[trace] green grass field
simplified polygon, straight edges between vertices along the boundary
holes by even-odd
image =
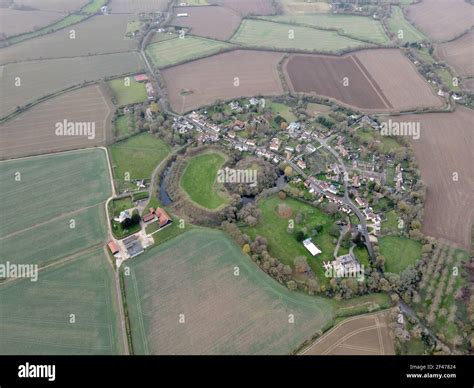
[[[126,172],[130,173],[130,180],[141,179],[149,179],[154,169],[169,153],[170,147],[160,139],[149,133],[143,133],[114,144],[111,147],[111,153],[115,178],[120,182],[124,182]]]
[[[17,264],[36,264],[42,266],[63,258],[70,256],[87,248],[105,242],[107,233],[107,229],[103,205],[101,204],[81,211],[75,214],[57,218],[52,221],[34,228],[25,230],[0,241],[2,248],[2,254],[9,262]],[[70,227],[70,223],[73,219],[75,223],[73,230]]]
[[[252,20],[248,19],[243,21],[239,29],[230,41],[246,46],[255,47],[266,47],[280,49],[292,49],[305,51],[326,52],[338,52],[342,50],[354,48],[367,45],[366,43],[342,36],[333,31],[329,31],[319,30],[312,28],[297,26],[260,20]]]
[[[116,100],[118,105],[120,106],[138,103],[142,102],[147,100],[147,96],[146,89],[144,83],[137,82],[131,77],[125,77],[128,79],[126,80],[122,78],[112,80],[107,83],[111,89]]]
[[[387,26],[390,32],[394,33],[397,40],[402,43],[413,42],[418,42],[422,41],[426,39],[426,37],[412,25],[406,20],[400,7],[391,7],[391,15],[387,22]],[[399,40],[398,35],[400,31],[403,33],[403,38]]]
[[[72,212],[88,206],[96,205],[104,201],[110,196],[111,188],[105,151],[98,149],[91,150],[76,151],[52,155],[9,161],[0,163],[0,212],[4,221],[0,226],[0,239],[10,234],[52,219],[62,214]],[[16,173],[20,173],[20,181],[15,180]]]
[[[174,38],[151,44],[147,47],[146,52],[153,63],[156,67],[161,68],[212,55],[230,48],[232,45],[227,43],[204,38],[202,38],[191,36],[186,36],[183,38]]]
[[[281,201],[276,195],[259,200],[258,207],[262,213],[262,217],[260,223],[254,228],[247,227],[243,228],[244,232],[254,238],[257,234],[264,237],[268,240],[269,253],[284,263],[293,266],[293,261],[296,256],[304,256],[308,258],[308,263],[317,276],[321,284],[328,285],[328,280],[324,275],[324,270],[322,266],[322,261],[332,260],[335,247],[333,241],[333,237],[329,235],[328,231],[334,221],[331,217],[327,215],[318,209],[299,201],[289,198]],[[295,234],[307,225],[313,228],[317,225],[323,225],[322,231],[313,237],[313,241],[320,249],[322,253],[314,257],[308,252],[301,242],[296,241]],[[304,221],[299,225],[295,223],[294,231],[291,234],[287,231],[289,219],[281,217],[278,213],[277,209],[279,204],[285,204],[293,210],[291,218],[293,220],[299,211],[304,215]]]
[[[421,243],[404,237],[390,236],[380,237],[379,244],[381,253],[385,258],[385,272],[399,273],[409,266],[414,264],[421,258]]]
[[[380,133],[376,131],[371,128],[359,128],[357,131],[357,135],[360,139],[368,144],[373,140],[377,141],[380,147],[380,151],[385,154],[393,154],[399,150],[405,148],[401,144],[397,142],[396,138],[385,136],[380,135]]]
[[[49,268],[39,272],[37,283],[26,280],[19,280],[0,285],[0,354],[38,355],[71,354],[121,354],[123,350],[119,330],[111,267],[107,262],[102,247],[98,247],[66,263]],[[71,323],[71,314],[74,314],[75,323]],[[50,235],[53,240],[59,235]]]
[[[273,112],[283,117],[287,122],[296,121],[297,117],[294,115],[290,109],[290,107],[284,104],[275,102],[271,102],[269,105]]]
[[[372,18],[361,16],[337,14],[312,14],[310,15],[282,15],[261,17],[263,19],[278,22],[296,25],[300,25],[326,29],[336,29],[339,34],[348,36],[355,39],[358,39],[382,45],[390,43],[389,37],[385,34],[384,30],[380,22]]]
[[[222,154],[216,153],[207,153],[193,156],[187,161],[187,165],[181,179],[181,186],[193,202],[208,209],[216,209],[225,204],[227,200],[223,194],[219,193],[220,187],[216,181],[217,177],[217,172],[224,163],[226,159]]]
[[[128,308],[131,324],[133,346],[136,354],[288,354],[317,331],[331,324],[335,302],[321,297],[313,297],[290,291],[272,279],[255,265],[226,234],[215,230],[196,228],[148,251],[130,262],[131,274],[125,277]],[[295,322],[289,324],[289,314],[293,314]],[[180,314],[184,314],[184,323],[179,323]],[[239,270],[238,276],[233,276],[236,266]]]
[[[383,221],[381,225],[381,230],[382,234],[394,233],[398,233],[401,231],[398,227],[398,216],[395,210],[386,213],[386,220]]]

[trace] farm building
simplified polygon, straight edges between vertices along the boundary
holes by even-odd
[[[311,238],[309,238],[303,241],[303,243],[304,247],[310,252],[312,256],[315,256],[321,253],[322,251],[312,242]]]
[[[147,94],[149,100],[151,100],[155,98],[155,92],[151,83],[149,82],[148,81],[145,85]]]
[[[149,80],[148,76],[145,74],[139,74],[134,76],[134,80],[137,82],[145,82]]]
[[[111,253],[114,255],[118,253],[119,253],[119,248],[117,244],[113,241],[112,240],[108,242],[108,247]]]
[[[160,228],[165,226],[171,223],[172,221],[171,219],[164,209],[160,208],[157,208],[155,212],[156,216],[159,218],[159,222]]]
[[[144,252],[144,249],[140,241],[136,235],[132,235],[124,239],[123,242],[130,258],[131,258],[135,257]]]

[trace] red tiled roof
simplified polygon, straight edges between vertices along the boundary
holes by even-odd
[[[155,214],[159,217],[159,221],[160,227],[166,225],[171,219],[168,215],[165,210],[161,208],[157,208],[155,212]]]
[[[144,222],[148,222],[154,219],[155,218],[155,214],[151,213],[150,213],[143,216],[143,220]]]
[[[139,82],[143,81],[147,81],[148,80],[148,76],[145,74],[139,74],[134,77],[135,81]]]
[[[108,246],[108,247],[112,253],[113,254],[114,254],[119,252],[119,249],[117,245],[114,241],[109,241]]]

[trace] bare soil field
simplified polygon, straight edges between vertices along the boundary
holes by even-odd
[[[333,99],[350,106],[365,110],[382,111],[402,110],[419,107],[442,106],[442,100],[435,96],[423,78],[399,50],[385,49],[378,50],[363,50],[340,57],[316,55],[303,55],[295,54],[290,56],[283,66],[286,79],[291,91],[301,93],[313,93]]]
[[[26,60],[60,58],[82,56],[94,54],[102,54],[131,51],[138,48],[138,42],[132,39],[125,39],[125,33],[130,15],[109,15],[105,16],[96,16],[69,28],[45,35],[32,40],[27,40],[17,44],[2,49],[0,60],[2,64],[12,62],[20,62]],[[70,39],[70,31],[75,30],[75,39]]]
[[[131,14],[153,12],[158,12],[166,10],[169,0],[111,0],[108,6],[110,13],[126,13]]]
[[[377,312],[379,313],[352,317],[341,322],[317,340],[308,348],[301,353],[304,355],[395,355],[393,343],[389,333],[387,312]]]
[[[236,50],[165,69],[162,73],[167,88],[172,109],[177,112],[183,113],[204,105],[210,104],[219,99],[225,100],[233,98],[260,95],[275,95],[282,94],[283,90],[277,70],[277,64],[283,58],[283,53],[271,52],[263,52],[248,50]]]
[[[2,40],[15,35],[33,31],[53,23],[63,18],[65,15],[57,12],[39,11],[31,11],[17,10],[6,8],[0,8],[0,40]]]
[[[339,57],[300,55],[292,55],[284,66],[287,76],[287,80],[291,90],[296,92],[307,93],[313,93],[335,99],[349,105],[353,105],[363,108],[384,110],[391,108],[385,96],[373,86],[370,83],[366,76],[361,72],[352,56]],[[349,82],[348,86],[344,86],[344,78],[347,77]]]
[[[176,7],[174,10],[174,18],[171,24],[177,26],[190,28],[190,34],[214,39],[225,40],[230,38],[238,28],[241,19],[240,15],[231,9],[218,6],[200,6],[198,7]],[[175,17],[179,13],[187,13],[189,17]]]
[[[420,123],[420,139],[412,141],[416,157],[421,173],[422,180],[427,185],[427,192],[422,231],[427,235],[446,239],[469,251],[471,227],[474,215],[474,174],[472,168],[474,164],[474,155],[472,151],[474,147],[474,134],[472,130],[472,124],[474,120],[474,112],[458,105],[454,113],[434,113],[393,117],[392,121],[398,121]],[[454,173],[458,173],[458,181],[454,180]]]
[[[464,76],[474,76],[474,33],[472,31],[453,41],[436,45],[435,55],[441,60],[453,68],[457,75]]]
[[[315,332],[330,324],[334,310],[334,302],[329,299],[289,291],[258,268],[227,235],[220,231],[208,229],[194,229],[152,249],[129,263],[130,276],[125,276],[128,312],[130,319],[133,345],[135,354],[203,354],[233,355],[252,354],[289,354]],[[239,268],[239,276],[233,275],[235,267]],[[289,323],[290,314],[294,315],[294,323]]]
[[[88,3],[89,0],[66,0],[68,1],[60,0],[15,0],[14,3],[19,6],[24,6],[33,8],[39,10],[44,11],[61,12],[66,13],[78,10]]]
[[[408,19],[419,29],[435,41],[447,41],[457,37],[474,25],[474,7],[464,0],[424,0],[416,4],[411,5],[406,8]]]
[[[60,95],[37,105],[5,123],[0,126],[0,159],[6,159],[95,146],[105,144],[107,138],[111,138],[111,118],[113,110],[112,104],[104,96],[99,85],[93,85]],[[82,122],[95,123],[95,137],[89,140],[87,136],[56,136],[56,123],[65,121],[72,122]]]
[[[64,59],[60,59],[26,62],[19,64],[11,64],[0,67],[0,87],[8,99],[4,99],[0,107],[0,117],[15,111],[16,107],[32,103],[38,99],[73,86],[78,85],[86,81],[94,81],[109,76],[117,76],[129,73],[137,73],[143,69],[143,64],[138,53],[119,53],[113,54]]]
[[[439,97],[435,95],[424,78],[418,72],[416,68],[403,54],[400,50],[394,49],[381,49],[379,50],[363,50],[355,53],[355,56],[360,62],[368,74],[373,78],[394,108],[402,110],[406,109],[426,107],[441,107],[444,103]]]
[[[276,12],[271,0],[209,0],[209,3],[224,6],[235,11],[239,13],[243,16],[252,15],[270,15]]]

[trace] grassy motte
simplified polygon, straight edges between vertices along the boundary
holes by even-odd
[[[217,173],[224,163],[226,159],[221,153],[205,153],[193,157],[188,160],[185,170],[181,178],[181,186],[193,202],[205,208],[213,210],[218,208],[227,203],[227,199],[221,191],[222,187],[217,182]]]

